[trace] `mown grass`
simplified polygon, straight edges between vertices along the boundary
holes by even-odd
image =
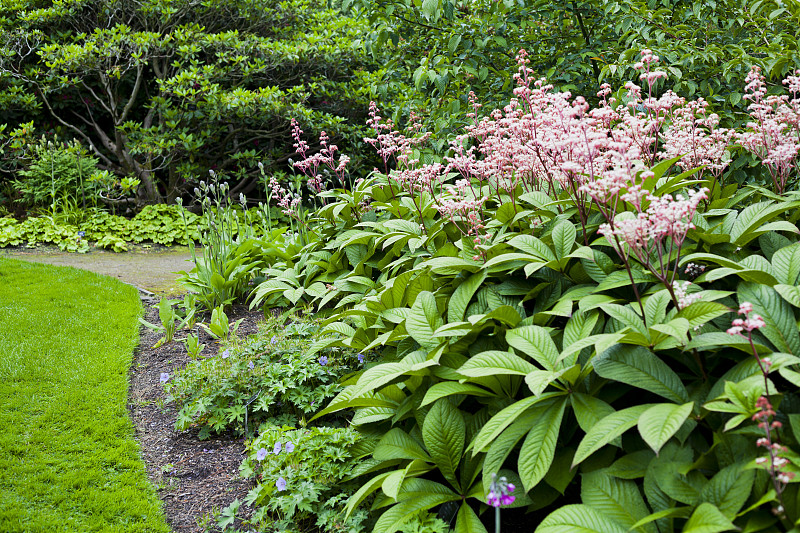
[[[47,266],[0,258],[0,529],[3,533],[58,531],[168,532],[160,502],[147,478],[126,407],[129,369],[136,340],[141,306],[135,289],[112,279],[76,269]]]

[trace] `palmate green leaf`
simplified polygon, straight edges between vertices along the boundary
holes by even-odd
[[[456,471],[464,450],[466,433],[466,427],[463,416],[460,410],[452,405],[446,398],[438,400],[429,411],[423,424],[422,433],[424,443],[431,457],[441,473],[455,488],[461,488],[456,475]]]
[[[572,407],[580,428],[587,433],[598,421],[615,412],[614,408],[604,401],[594,396],[586,394],[574,392],[570,396]]]
[[[719,533],[725,531],[730,531],[738,529],[717,507],[710,503],[704,502],[698,506],[689,518],[684,527],[683,533]]]
[[[480,519],[467,502],[464,502],[459,509],[456,520],[455,529],[455,533],[488,533],[485,526],[482,523]]]
[[[780,297],[776,291],[770,287],[748,282],[742,282],[737,290],[739,302],[752,302],[754,312],[764,319],[766,326],[758,330],[780,351],[800,355],[800,333],[797,326],[792,309],[788,303]]]
[[[535,366],[518,356],[509,352],[505,352],[494,350],[479,353],[466,361],[457,371],[460,374],[471,377],[478,377],[500,375],[525,375],[537,369]]]
[[[483,397],[493,397],[494,393],[476,385],[467,383],[462,383],[450,381],[446,381],[435,384],[429,388],[424,397],[420,407],[426,406],[443,397],[455,395],[467,395]]]
[[[593,360],[595,372],[602,377],[620,382],[655,393],[677,403],[685,403],[689,398],[686,389],[678,375],[665,363],[645,347],[619,344],[611,347]]]
[[[534,424],[524,441],[519,455],[518,472],[526,492],[530,491],[538,483],[542,480],[550,467],[554,457],[556,445],[567,400],[563,397],[550,404],[542,404],[534,408],[536,415]]]
[[[438,483],[423,479],[413,478],[405,480],[398,494],[398,503],[391,507],[383,513],[376,523],[373,530],[374,533],[394,533],[406,522],[412,517],[421,512],[450,501],[460,501],[460,496],[446,487]]]
[[[740,464],[733,464],[719,471],[705,486],[701,492],[701,500],[715,505],[726,518],[733,520],[749,498],[755,478],[755,471]]]
[[[556,256],[559,261],[560,261],[570,254],[577,238],[577,231],[573,223],[566,220],[564,220],[554,227],[551,234],[553,239]]]
[[[551,371],[556,369],[559,353],[557,348],[548,331],[539,326],[532,325],[515,328],[506,332],[506,342],[514,348],[531,357],[544,368]]]
[[[429,462],[431,461],[431,457],[420,444],[400,428],[393,428],[384,435],[376,446],[373,452],[373,457],[378,460],[385,461],[397,459],[417,459]]]
[[[652,407],[643,413],[638,420],[638,429],[643,439],[657,455],[661,448],[681,427],[691,413],[695,402],[690,402],[683,405],[667,404],[659,404]]]
[[[448,303],[448,322],[458,322],[463,320],[466,310],[469,306],[471,300],[475,293],[487,277],[487,271],[481,270],[468,278],[456,287]]]
[[[784,285],[797,286],[800,276],[800,242],[780,249],[774,253],[771,261],[775,275],[779,283]]]
[[[429,349],[437,346],[441,342],[433,337],[433,332],[443,325],[443,321],[439,313],[436,300],[432,293],[428,291],[423,291],[418,294],[409,314],[405,322],[407,330],[410,336],[422,346]]]
[[[621,479],[608,475],[605,471],[602,470],[583,475],[581,485],[581,501],[630,531],[635,523],[648,515],[649,511],[635,482]],[[653,523],[638,527],[635,531],[644,533],[657,533],[657,529]]]
[[[643,404],[621,410],[608,415],[592,426],[581,441],[574,457],[572,467],[578,465],[590,455],[623,434],[626,431],[635,425],[642,413],[652,406],[652,404]]]
[[[506,407],[491,418],[474,438],[470,445],[473,457],[481,452],[495,440],[505,429],[530,408],[540,402],[551,400],[551,399],[565,394],[561,392],[553,392],[551,393],[546,393],[538,397],[529,397],[518,401]]]
[[[559,508],[547,516],[536,529],[534,533],[627,533],[626,529],[601,513],[586,505],[575,504],[577,505],[567,505]]]

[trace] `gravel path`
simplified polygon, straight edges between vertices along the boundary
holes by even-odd
[[[179,271],[189,271],[193,266],[188,248],[184,247],[173,247],[169,248],[152,246],[151,248],[137,247],[128,252],[118,253],[93,249],[85,254],[63,252],[55,247],[49,247],[0,249],[0,256],[59,266],[68,266],[87,270],[119,279],[124,282],[154,293],[173,294],[183,292],[176,282]]]

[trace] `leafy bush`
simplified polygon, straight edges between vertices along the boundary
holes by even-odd
[[[522,54],[515,101],[505,109],[473,121],[445,158],[423,164],[414,149],[424,136],[413,131],[402,134],[372,111],[377,145],[387,163],[398,161],[397,171],[376,174],[347,191],[322,192],[315,241],[255,290],[255,301],[315,305],[327,315],[322,336],[306,355],[337,346],[368,352],[380,350],[381,362],[357,373],[318,416],[352,410],[352,423],[365,433],[382,435],[370,453],[369,477],[347,503],[348,514],[372,494],[372,510],[383,509],[374,531],[391,533],[422,512],[455,503],[457,531],[485,530],[479,516],[495,473],[518,487],[512,508],[525,508],[541,533],[582,529],[588,531],[789,531],[800,518],[796,478],[800,364],[798,238],[798,195],[780,185],[796,181],[797,77],[786,79],[795,96],[762,101],[760,73],[752,71],[747,90],[754,118],[776,112],[786,124],[777,140],[786,181],[773,180],[777,193],[756,185],[727,184],[733,139],[746,140],[749,133],[721,129],[703,102],[688,102],[669,92],[657,97],[657,58],[645,51],[640,67],[646,88],[631,84],[614,95],[605,87],[598,108],[533,79]],[[763,121],[753,120],[754,131],[766,132]]]

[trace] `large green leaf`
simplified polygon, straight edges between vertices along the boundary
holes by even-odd
[[[657,455],[661,448],[681,427],[691,413],[695,402],[690,402],[683,405],[667,404],[659,404],[652,407],[643,413],[638,420],[638,429],[643,439]]]
[[[500,375],[525,375],[537,369],[532,364],[518,356],[509,352],[504,352],[496,350],[482,352],[472,357],[463,364],[457,371],[460,374],[471,377],[478,377]]]
[[[588,432],[598,421],[615,412],[614,408],[604,401],[594,396],[581,393],[575,392],[570,395],[573,411],[580,427],[584,432]]]
[[[486,278],[487,274],[485,270],[473,274],[456,287],[448,303],[448,313],[447,317],[449,322],[458,322],[464,320],[464,315],[474,294]]]
[[[553,239],[556,256],[559,261],[569,255],[575,243],[577,236],[577,231],[573,223],[566,220],[564,220],[554,227],[551,235]]]
[[[450,501],[459,501],[460,496],[439,483],[423,479],[413,478],[406,480],[400,490],[397,498],[398,503],[384,512],[378,520],[373,530],[374,533],[394,533],[408,520],[421,512]]]
[[[480,519],[467,502],[463,502],[460,507],[457,515],[454,533],[488,533],[485,526],[482,523]]]
[[[573,459],[573,467],[580,463],[593,453],[623,434],[626,431],[636,424],[641,414],[653,405],[651,404],[643,404],[621,410],[608,415],[592,426],[581,441]]]
[[[647,516],[649,512],[635,482],[621,479],[608,475],[605,471],[600,470],[583,475],[581,486],[581,501],[625,528],[629,529],[638,521]],[[634,530],[645,533],[657,533],[657,528],[651,523]]]
[[[409,335],[422,346],[429,349],[436,347],[441,342],[433,337],[434,332],[443,325],[443,321],[439,313],[435,298],[431,292],[427,291],[423,291],[418,294],[409,314],[405,322]]]
[[[755,479],[755,471],[740,464],[733,464],[719,471],[704,487],[701,492],[701,499],[716,506],[723,515],[732,521],[748,499]]]
[[[532,358],[544,368],[551,371],[556,369],[557,362],[559,354],[558,350],[548,331],[539,326],[531,325],[515,328],[506,332],[506,342],[516,349]]]
[[[464,450],[466,433],[466,425],[461,411],[452,405],[448,399],[444,398],[436,402],[425,417],[422,430],[423,441],[431,457],[441,473],[454,487],[460,488],[456,473],[457,468]]]
[[[443,397],[455,395],[468,395],[486,397],[495,396],[492,392],[473,384],[447,381],[434,384],[426,393],[420,406],[423,407]]]
[[[626,528],[618,524],[606,516],[586,505],[577,504],[560,507],[546,517],[536,529],[534,533],[627,533]]]
[[[473,457],[481,452],[507,427],[528,409],[538,403],[564,394],[562,393],[547,393],[537,397],[529,397],[518,401],[508,406],[503,409],[489,420],[475,437],[471,445]]]
[[[602,377],[620,382],[655,393],[677,403],[685,403],[689,398],[686,389],[678,375],[665,363],[645,347],[619,344],[611,347],[593,360],[595,372]]]
[[[683,529],[683,533],[716,533],[738,529],[717,507],[710,503],[704,502],[698,506],[689,518]]]
[[[534,409],[530,409],[518,418],[493,440],[486,453],[483,465],[483,477],[484,493],[488,493],[491,481],[491,475],[500,471],[506,459],[511,453],[516,445],[527,433],[536,420],[539,412]]]
[[[429,454],[424,450],[420,444],[400,428],[391,428],[381,439],[373,451],[373,458],[383,461],[399,459],[419,459],[425,461],[431,461]]]
[[[534,410],[537,414],[534,424],[527,436],[520,451],[518,463],[518,472],[526,492],[530,491],[546,474],[553,460],[564,411],[567,402],[566,398],[559,398],[554,404],[537,406]]]
[[[779,351],[800,355],[800,335],[792,308],[773,288],[749,282],[742,282],[738,288],[739,303],[750,302],[753,306],[754,312],[762,317],[767,324],[758,331],[766,336]]]
[[[775,252],[772,258],[772,263],[775,276],[779,283],[783,284],[796,286],[800,280],[800,243],[796,243],[792,245],[782,248]]]

